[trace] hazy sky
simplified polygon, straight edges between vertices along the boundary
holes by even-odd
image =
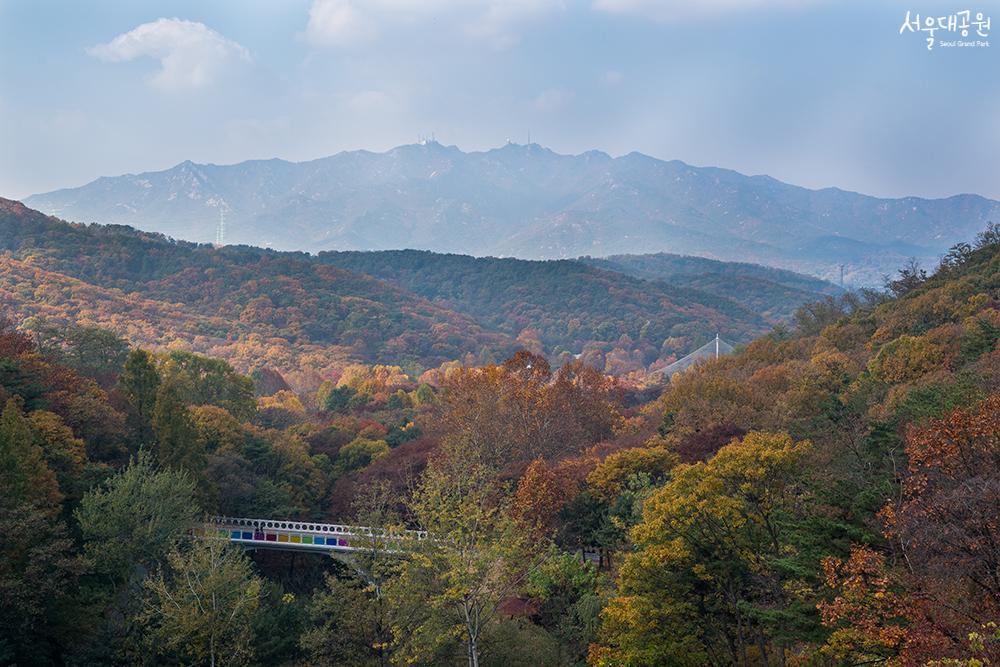
[[[576,153],[595,148],[617,155],[636,150],[658,157],[769,175],[808,187],[836,186],[878,195],[978,193],[1000,199],[1000,37],[989,48],[927,48],[923,36],[899,31],[907,12],[941,16],[967,9],[990,16],[999,37],[1000,0],[972,4],[826,0],[293,0],[58,2],[46,0],[0,0],[0,195],[13,197],[82,184],[99,176],[164,169],[182,161],[230,163],[252,158],[310,159],[349,149],[384,150],[434,132],[439,141],[472,151],[530,138],[559,152]]]

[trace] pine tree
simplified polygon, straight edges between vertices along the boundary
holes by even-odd
[[[153,356],[147,350],[135,349],[129,353],[119,380],[119,386],[129,404],[128,423],[136,444],[140,446],[152,444],[154,437],[152,422],[160,380]]]
[[[204,450],[197,437],[197,433],[179,389],[173,380],[168,379],[161,383],[157,393],[155,405],[152,416],[152,426],[157,442],[157,457],[160,464],[167,468],[189,472],[199,477],[205,466]]]

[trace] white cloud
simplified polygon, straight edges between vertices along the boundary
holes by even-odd
[[[306,41],[316,46],[347,46],[370,39],[375,33],[374,23],[350,0],[314,0],[309,11],[309,18],[305,34]]]
[[[492,0],[482,3],[485,7],[466,24],[466,30],[472,37],[488,39],[494,47],[503,48],[509,46],[517,41],[516,28],[526,22],[548,13],[564,9],[565,3],[561,0]]]
[[[200,88],[212,83],[234,61],[250,62],[251,58],[247,49],[201,23],[173,18],[161,18],[153,22],[142,24],[130,31],[119,35],[109,42],[88,49],[88,54],[108,62],[130,61],[142,57],[152,57],[160,60],[160,69],[151,76],[151,83],[157,87],[169,91]]]
[[[665,22],[694,18],[700,18],[741,11],[773,7],[782,8],[792,8],[812,4],[813,0],[634,0],[593,0],[592,6],[596,10],[613,14],[630,15]]]
[[[458,30],[475,39],[483,39],[495,46],[507,46],[517,40],[516,29],[524,23],[544,14],[565,8],[565,0],[313,0],[304,37],[310,43],[316,46],[348,47],[370,40],[377,36],[381,28],[394,25],[435,22],[455,26]]]

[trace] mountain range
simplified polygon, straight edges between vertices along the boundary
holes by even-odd
[[[81,187],[30,196],[26,205],[74,221],[120,223],[199,243],[216,241],[220,218],[225,217],[224,241],[284,250],[384,250],[409,248],[479,256],[493,255],[540,259],[664,252],[775,265],[838,281],[843,263],[847,283],[872,285],[913,256],[930,263],[955,242],[971,239],[988,221],[1000,219],[1000,203],[969,193],[942,199],[873,197],[834,188],[815,190],[790,185],[766,176],[748,176],[729,170],[660,160],[635,152],[616,158],[599,151],[563,156],[536,144],[512,145],[475,153],[431,141],[398,147],[383,153],[351,151],[312,161],[257,160],[224,166],[185,162],[164,171],[101,178]]]

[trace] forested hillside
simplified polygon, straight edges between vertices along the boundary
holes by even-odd
[[[824,295],[839,295],[843,290],[825,280],[777,268],[740,262],[725,262],[699,257],[658,253],[645,255],[619,255],[602,258],[585,257],[579,260],[593,266],[624,273],[643,279],[690,287],[719,296],[727,297],[772,320],[789,319],[796,309],[807,302],[817,300]]]
[[[747,282],[742,304],[723,293],[731,290],[658,283],[569,261],[534,262],[405,251],[378,253],[283,253],[240,246],[214,247],[177,241],[120,226],[74,225],[50,218],[9,200],[1,200],[0,213],[0,298],[23,314],[63,323],[80,322],[108,327],[134,343],[161,348],[182,348],[225,358],[245,372],[265,363],[289,377],[295,386],[311,388],[353,362],[401,364],[416,372],[455,360],[470,365],[500,360],[522,346],[561,364],[575,357],[614,374],[638,373],[681,356],[718,334],[734,342],[745,342],[767,331],[777,318],[815,295],[791,292],[768,282]]]
[[[19,328],[9,321],[0,325],[0,622],[0,661],[17,664],[534,665],[980,665],[1000,659],[997,508],[1000,500],[1000,229],[991,226],[973,246],[956,246],[932,277],[908,267],[882,292],[827,299],[799,310],[794,329],[774,331],[736,353],[677,374],[660,397],[636,409],[616,380],[577,361],[554,370],[544,358],[522,351],[500,364],[446,365],[416,379],[397,366],[352,366],[311,394],[296,393],[270,372],[242,375],[225,362],[177,350],[151,353],[86,324]],[[246,552],[201,529],[203,517],[217,513],[368,525],[427,530],[433,537],[394,551],[377,538],[349,561],[263,550]]]
[[[3,302],[25,313],[43,315],[57,322],[79,321],[111,327],[134,342],[161,347],[179,346],[228,358],[245,371],[263,362],[288,373],[317,378],[353,362],[385,360],[426,367],[457,359],[502,356],[515,350],[515,341],[501,334],[488,332],[467,317],[445,309],[382,281],[312,261],[308,255],[238,247],[216,248],[177,241],[123,227],[73,225],[42,215],[7,199],[0,202],[0,246],[4,280]]]
[[[662,484],[640,484],[643,506],[629,533],[628,547],[589,659],[593,665],[674,664],[983,664],[1000,656],[1000,635],[996,630],[1000,591],[996,586],[998,448],[1000,443],[1000,229],[992,226],[978,241],[979,249],[955,246],[932,278],[908,268],[890,286],[889,293],[817,304],[798,313],[798,334],[766,336],[739,353],[677,376],[666,393],[646,411],[660,425],[644,456],[662,447],[681,461]],[[642,449],[626,455],[638,460]]]
[[[768,318],[724,295],[677,284],[654,283],[614,272],[593,268],[572,260],[534,261],[435,254],[426,251],[404,250],[375,252],[325,252],[318,255],[320,261],[387,280],[443,306],[467,314],[488,327],[514,336],[535,352],[583,354],[587,362],[601,361],[601,354],[588,357],[587,352],[606,353],[614,351],[636,366],[645,366],[659,358],[686,353],[718,334],[742,343],[770,328]],[[809,300],[802,296],[797,305]]]

